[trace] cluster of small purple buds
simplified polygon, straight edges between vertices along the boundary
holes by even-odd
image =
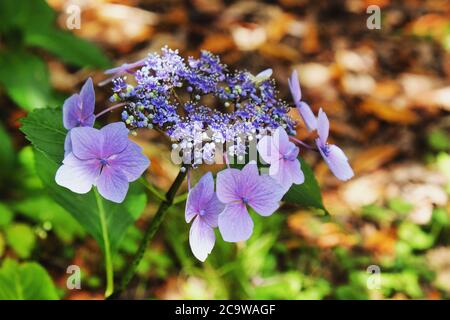
[[[255,77],[246,71],[230,72],[218,57],[206,51],[202,51],[198,59],[190,57],[186,61],[175,51],[165,47],[160,54],[151,54],[137,64],[126,65],[113,81],[114,94],[110,99],[115,102],[125,103],[125,108],[121,115],[122,119],[130,129],[147,128],[158,128],[170,137],[174,151],[180,154],[185,164],[196,165],[213,162],[217,146],[229,142],[227,153],[231,156],[243,157],[246,153],[246,141],[258,135],[262,135],[281,126],[291,133],[294,132],[294,121],[288,116],[289,106],[277,96],[274,81],[269,77]],[[129,65],[138,66],[133,71]],[[217,108],[210,108],[213,103]]]
[[[300,148],[313,149],[319,152],[334,175],[341,180],[348,180],[353,176],[353,172],[343,151],[335,145],[328,144],[329,122],[325,112],[320,108],[317,118],[307,103],[301,100],[302,96],[297,74],[293,72],[289,80],[289,87],[296,107],[307,129],[317,132],[316,147],[312,147],[295,138],[295,123],[288,114],[291,107],[277,96],[271,69],[264,70],[255,76],[246,71],[230,72],[217,56],[203,50],[198,59],[191,57],[186,61],[175,51],[164,47],[161,54],[150,54],[147,58],[106,71],[113,76],[102,83],[112,82],[114,93],[110,99],[115,105],[94,116],[95,95],[92,82],[89,78],[80,93],[68,98],[63,107],[63,122],[68,132],[65,145],[65,158],[56,175],[56,183],[78,193],[88,193],[94,185],[103,197],[114,202],[121,202],[125,199],[129,183],[139,178],[148,167],[150,163],[138,145],[128,139],[129,128],[133,131],[144,128],[155,129],[167,135],[172,140],[172,160],[178,164],[183,164],[180,170],[195,168],[203,163],[221,163],[224,159],[228,167],[218,173],[215,183],[211,171],[204,175],[192,189],[188,170],[189,193],[185,213],[186,222],[192,222],[190,233],[190,245],[194,255],[203,262],[213,249],[215,241],[214,228],[218,227],[223,239],[230,242],[244,241],[252,235],[253,222],[249,214],[249,208],[261,216],[269,216],[277,210],[284,195],[292,186],[304,183],[305,179],[299,159]],[[99,130],[93,128],[94,122],[101,114],[120,108],[122,122],[112,123]],[[236,157],[246,165],[241,170],[230,167],[228,157]],[[269,166],[265,171],[258,169],[258,155],[262,163]],[[174,159],[174,154],[179,155],[179,160]]]

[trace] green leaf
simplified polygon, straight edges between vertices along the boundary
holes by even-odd
[[[30,111],[34,109],[49,106],[53,101],[53,95],[49,79],[49,76],[46,64],[41,59],[30,53],[19,50],[17,51],[4,51],[0,52],[0,83],[4,88],[9,97],[18,105],[26,110]]]
[[[283,199],[284,201],[289,203],[298,204],[305,207],[310,207],[323,210],[327,212],[323,204],[322,199],[320,188],[318,183],[311,168],[303,159],[299,157],[299,161],[301,162],[301,168],[304,174],[305,180],[303,184],[296,185],[294,184],[285,195]]]
[[[11,173],[11,169],[13,168],[15,159],[14,148],[13,150],[12,142],[7,132],[4,128],[0,122],[0,147],[1,145],[0,152],[0,178],[5,176]]]
[[[49,29],[47,30],[38,30],[35,32],[30,32],[25,36],[25,43],[28,45],[42,48],[54,54],[67,63],[82,67],[89,67],[108,68],[111,64],[110,60],[106,57],[98,47],[91,43],[75,36],[69,32],[53,29]]]
[[[0,21],[2,22],[0,25],[0,32],[7,32],[14,29],[18,29],[24,31],[50,27],[54,22],[56,17],[55,13],[45,0],[2,0],[0,3]]]
[[[146,196],[140,184],[136,182],[131,184],[125,201],[119,204],[103,199],[102,203],[106,213],[107,235],[102,232],[101,219],[95,195],[93,190],[86,194],[78,194],[56,184],[55,179],[55,174],[63,159],[64,143],[66,132],[62,125],[62,110],[44,109],[34,111],[22,120],[22,130],[39,152],[35,152],[36,170],[50,196],[79,222],[89,234],[93,236],[104,251],[105,235],[109,238],[111,252],[115,250],[119,242],[130,225],[132,225],[142,212],[146,203]]]
[[[10,208],[5,204],[4,203],[0,203],[0,227],[4,227],[8,225],[12,221],[14,214]]]
[[[18,212],[34,220],[35,221],[48,226],[47,228],[52,229],[61,240],[67,243],[72,242],[75,237],[80,237],[84,235],[84,230],[81,226],[69,213],[47,196],[36,196],[34,197],[29,197],[21,201],[14,205],[14,209]]]
[[[62,121],[62,114],[61,110],[51,109],[43,109],[41,110],[36,110],[21,120],[22,125],[20,129],[26,136],[28,140],[32,143],[35,148],[42,152],[51,160],[55,163],[61,163],[64,155],[64,142],[67,131],[63,126]]]
[[[6,232],[6,237],[7,243],[15,252],[20,258],[28,258],[35,246],[36,242],[36,237],[34,232],[32,228],[26,224],[20,223],[16,223],[7,227]]]
[[[50,277],[44,268],[37,263],[32,262],[19,265],[16,261],[7,258],[3,263],[2,267],[0,270],[0,300],[58,300],[58,295],[56,289]]]

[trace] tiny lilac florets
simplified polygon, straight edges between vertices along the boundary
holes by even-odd
[[[202,51],[198,59],[191,57],[186,62],[177,51],[164,47],[161,54],[151,54],[142,62],[142,66],[134,72],[134,85],[127,83],[125,77],[119,77],[113,80],[114,94],[111,99],[116,102],[123,102],[127,104],[121,115],[122,119],[131,129],[155,127],[165,132],[174,143],[172,147],[181,149],[185,157],[191,157],[190,162],[195,165],[204,162],[210,162],[215,153],[214,143],[234,142],[226,151],[232,156],[245,156],[245,142],[250,135],[263,134],[282,126],[290,133],[294,132],[294,121],[288,116],[289,106],[277,96],[274,81],[270,79],[271,70],[267,70],[255,77],[246,71],[230,72],[218,57],[207,51]],[[201,149],[194,153],[188,153],[193,145],[202,145]],[[210,108],[211,102],[217,104],[217,109]]]

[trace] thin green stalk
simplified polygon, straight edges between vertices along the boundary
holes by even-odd
[[[161,203],[154,217],[145,232],[138,249],[127,269],[124,274],[120,284],[116,290],[108,299],[117,299],[130,282],[134,275],[139,264],[142,259],[147,248],[150,242],[159,228],[166,215],[167,211],[174,203],[175,196],[183,181],[186,176],[186,169],[184,172],[180,171],[166,194],[165,199]]]
[[[167,198],[165,196],[152,185],[145,180],[146,179],[141,177],[139,180],[140,183],[145,186],[146,189],[159,200],[163,201]]]
[[[113,293],[114,289],[114,278],[111,251],[108,232],[106,218],[106,214],[104,208],[102,199],[98,192],[96,188],[94,188],[94,191],[99,212],[101,226],[103,239],[104,250],[105,260],[106,280],[106,284],[105,297],[109,296]]]

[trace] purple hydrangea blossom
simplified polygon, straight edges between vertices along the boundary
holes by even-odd
[[[300,161],[298,160],[299,148],[293,143],[289,141],[289,138],[286,132],[283,128],[279,127],[273,132],[272,136],[264,136],[258,143],[257,150],[264,161],[270,164],[269,173],[286,191],[290,188],[292,184],[302,184],[304,181],[304,175],[301,169]]]
[[[220,201],[226,205],[224,211],[219,215],[218,224],[220,232],[224,240],[230,242],[235,242],[247,240],[251,235],[253,231],[253,222],[248,212],[247,205],[248,205],[261,216],[270,216],[278,209],[280,201],[284,195],[285,191],[274,179],[267,175],[259,175],[257,166],[254,162],[250,162],[241,170],[231,168],[223,170],[217,174],[217,196]]]
[[[309,105],[303,101],[301,101],[302,95],[300,85],[296,71],[294,70],[291,75],[291,76],[288,80],[289,87],[292,95],[293,100],[296,106],[298,111],[302,118],[305,125],[309,131],[314,131],[317,127],[317,122],[316,118]]]
[[[123,120],[131,129],[142,128],[156,128],[165,132],[170,138],[175,146],[182,149],[183,154],[191,154],[190,163],[195,166],[214,158],[215,150],[210,143],[203,150],[203,142],[228,143],[232,146],[226,152],[233,156],[242,156],[246,155],[245,137],[253,136],[256,132],[261,135],[280,126],[285,127],[287,131],[293,132],[295,123],[289,116],[289,106],[277,96],[274,80],[270,79],[271,69],[265,70],[255,77],[246,71],[230,72],[217,56],[203,50],[198,58],[189,57],[186,62],[177,52],[166,47],[161,50],[161,54],[151,54],[145,59],[144,64],[133,73],[134,78],[129,85],[120,77],[115,79],[113,100],[127,103],[121,115]],[[210,108],[204,105],[202,99],[205,94],[216,97],[219,105],[223,110]],[[182,146],[201,146],[197,153]]]
[[[317,123],[318,138],[316,140],[316,144],[323,158],[334,175],[339,179],[344,181],[350,179],[354,174],[352,169],[348,162],[347,158],[343,151],[337,146],[328,144],[327,141],[329,133],[329,121],[326,114],[320,109],[319,111]]]
[[[64,127],[68,130],[77,127],[92,127],[94,123],[95,119],[94,113],[95,103],[95,94],[92,79],[88,78],[81,90],[79,94],[78,93],[74,94],[65,100],[63,107],[63,121]]]
[[[187,223],[193,221],[190,231],[189,238],[190,247],[195,257],[203,262],[211,252],[215,243],[215,239],[214,228],[216,228],[218,224],[218,216],[224,210],[224,205],[219,201],[215,192],[214,191],[214,180],[211,172],[208,172],[202,177],[192,190],[190,190],[186,205],[185,218]]]
[[[139,178],[149,165],[150,161],[143,155],[140,147],[136,144],[128,139],[128,130],[123,122],[119,122],[110,124],[99,130],[91,127],[78,127],[71,130],[72,151],[67,154],[63,160],[63,164],[58,170],[56,174],[55,181],[60,185],[69,189],[74,192],[82,194],[89,192],[93,186],[96,186],[99,192],[104,198],[117,203],[122,203],[128,191],[129,183]]]

